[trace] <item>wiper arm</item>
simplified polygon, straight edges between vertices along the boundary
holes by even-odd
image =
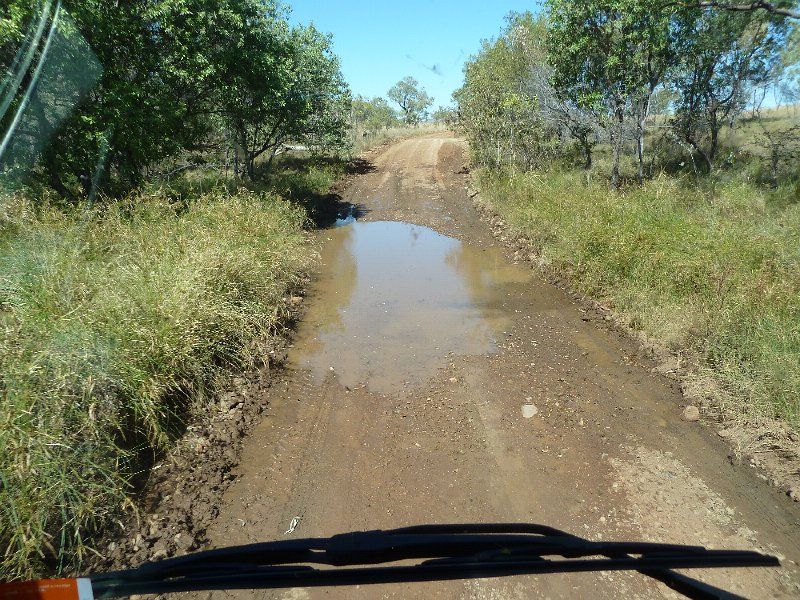
[[[511,575],[620,570],[634,570],[659,580],[690,598],[739,598],[673,571],[670,569],[763,566],[781,566],[777,558],[750,551],[708,550],[703,547],[670,544],[590,541],[550,527],[526,524],[466,524],[462,525],[434,525],[342,534],[331,537],[276,541],[207,551],[145,564],[136,569],[90,575],[96,598],[111,598],[132,595],[220,589],[265,589],[403,582],[417,582],[505,576]],[[412,560],[418,562],[386,566],[373,566]]]

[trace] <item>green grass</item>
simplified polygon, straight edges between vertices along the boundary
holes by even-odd
[[[679,351],[688,349],[700,357],[738,402],[726,408],[732,415],[774,417],[800,426],[800,201],[797,188],[788,184],[771,192],[740,177],[719,175],[706,179],[662,177],[620,193],[610,192],[604,180],[587,185],[584,173],[554,171],[535,173],[480,171],[478,179],[486,202],[533,242],[543,261],[568,276],[578,290],[608,303],[634,326]]]
[[[91,551],[91,536],[116,516],[131,491],[131,479],[139,468],[143,448],[166,449],[188,416],[201,409],[221,377],[256,360],[253,340],[273,334],[285,309],[285,298],[309,264],[304,210],[268,192],[225,189],[205,181],[160,190],[154,188],[97,210],[57,210],[44,202],[34,203],[20,195],[4,198],[0,208],[0,579],[34,576],[77,568]]]

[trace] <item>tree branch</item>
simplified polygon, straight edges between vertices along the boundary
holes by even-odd
[[[718,8],[724,10],[741,12],[745,11],[764,10],[770,13],[795,19],[800,19],[800,11],[788,8],[777,7],[773,3],[763,0],[753,0],[752,2],[739,4],[733,4],[729,2],[721,2],[717,0],[698,0],[697,6],[703,8]]]

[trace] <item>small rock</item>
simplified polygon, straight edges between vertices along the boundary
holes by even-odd
[[[800,487],[793,487],[788,490],[787,494],[792,500],[796,502],[800,502]]]
[[[296,307],[303,303],[304,299],[303,297],[299,296],[292,296],[290,300],[291,305]]]
[[[538,408],[533,404],[526,404],[522,406],[522,416],[527,419],[531,418],[538,414]]]
[[[683,411],[682,416],[682,420],[689,422],[695,422],[699,421],[700,417],[700,413],[698,407],[691,405],[687,405]]]
[[[732,430],[728,429],[723,429],[719,431],[718,432],[718,436],[722,438],[726,439],[732,436],[733,432]]]
[[[152,551],[151,560],[159,560],[168,557],[170,553],[169,551],[169,547],[164,540],[159,540],[153,545]]]
[[[666,375],[676,373],[681,368],[681,362],[679,357],[669,357],[661,362],[661,363],[651,370],[659,374]]]
[[[457,383],[458,381],[459,380],[455,377],[452,377],[448,380],[452,383]]]
[[[190,535],[183,533],[179,533],[174,536],[173,540],[178,550],[178,551],[187,552],[193,547],[194,541]]]
[[[137,534],[131,541],[135,549],[143,548],[145,546],[144,541],[144,539],[141,533],[137,533]]]

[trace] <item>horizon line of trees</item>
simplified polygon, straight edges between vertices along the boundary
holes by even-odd
[[[668,3],[656,10],[649,0],[590,0],[576,4],[567,0],[547,0],[544,13],[536,17],[529,13],[511,13],[499,38],[483,42],[480,53],[465,64],[465,83],[455,94],[458,126],[470,141],[474,160],[484,166],[518,165],[530,169],[571,153],[579,155],[585,169],[592,169],[595,149],[602,144],[612,149],[611,185],[616,188],[621,182],[620,165],[624,152],[632,149],[639,183],[652,174],[656,159],[655,146],[651,152],[645,145],[647,132],[660,131],[659,146],[671,146],[671,154],[687,154],[699,172],[709,173],[719,166],[722,128],[736,126],[746,108],[757,110],[768,93],[786,102],[800,101],[800,29],[785,13],[793,7],[792,2],[754,3],[750,8],[725,2]],[[786,166],[799,157],[797,126],[778,131],[763,128],[763,143],[770,156],[773,177],[781,165]]]
[[[375,133],[382,129],[401,126],[414,127],[431,120],[435,122],[445,121],[450,114],[450,109],[440,106],[432,112],[429,110],[434,100],[419,83],[415,78],[408,76],[398,82],[387,91],[387,98],[378,96],[371,99],[359,95],[353,99],[351,117],[351,124],[354,130],[360,130],[366,133]],[[397,109],[393,108],[389,101],[397,105]]]

